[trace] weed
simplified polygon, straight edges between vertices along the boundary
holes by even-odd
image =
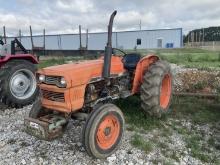
[[[197,83],[193,85],[193,88],[196,90],[200,90],[205,89],[203,88],[207,85],[206,84],[205,82],[199,82],[201,81],[197,82]]]
[[[186,146],[189,148],[191,148],[191,152],[192,156],[199,159],[204,162],[209,162],[210,158],[209,156],[203,153],[203,147],[201,143],[202,137],[200,135],[196,134],[189,137],[186,137]]]
[[[22,141],[20,145],[23,147],[25,147],[30,146],[30,144],[24,141]]]
[[[15,144],[16,143],[16,139],[9,139],[7,143],[10,144]]]
[[[153,149],[152,145],[150,141],[146,142],[148,141],[144,141],[143,137],[139,136],[141,135],[135,134],[132,138],[131,143],[132,145],[140,149],[145,151],[147,153],[151,152]]]
[[[173,151],[170,157],[178,162],[179,162],[179,159],[177,153],[174,151]]]
[[[186,54],[187,61],[189,62],[193,62],[193,58],[191,54]]]
[[[214,146],[215,144],[215,139],[212,137],[210,137],[207,142],[209,142],[207,143],[211,146]]]
[[[220,51],[218,54],[218,60],[220,63]]]
[[[130,124],[132,125],[130,125],[125,129],[129,131],[134,131],[136,129],[134,125]]]
[[[168,137],[172,135],[172,132],[170,128],[163,128],[165,129],[161,129],[161,136],[164,137]]]
[[[169,147],[166,143],[162,142],[160,142],[156,145],[160,148],[165,149],[169,148]]]

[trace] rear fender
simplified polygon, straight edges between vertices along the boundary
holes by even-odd
[[[155,55],[150,55],[146,56],[139,61],[136,68],[135,73],[135,74],[132,87],[132,94],[138,93],[139,91],[140,86],[142,83],[143,77],[145,73],[148,69],[151,64],[154,63],[159,60],[159,57]]]
[[[37,61],[36,57],[31,54],[19,54],[13,55],[7,54],[4,58],[0,59],[0,67],[9,61],[16,59],[26,60],[29,61],[34,64],[38,64],[38,59]]]

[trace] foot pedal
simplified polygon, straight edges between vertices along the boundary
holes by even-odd
[[[50,141],[58,137],[62,136],[63,132],[63,124],[64,126],[67,122],[67,120],[63,117],[59,116],[55,116],[48,115],[41,117],[38,119],[31,118],[29,117],[24,119],[25,130],[27,133],[40,139]]]

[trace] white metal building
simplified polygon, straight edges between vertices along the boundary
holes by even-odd
[[[129,31],[113,32],[112,41],[113,47],[124,49],[134,49],[135,45],[139,49],[167,48],[178,48],[182,47],[183,43],[182,36],[182,28],[176,28],[174,29],[163,29],[149,30]],[[45,48],[48,50],[75,50],[79,49],[79,34],[59,34],[55,35],[46,35],[45,40]],[[107,40],[107,32],[100,33],[88,33],[88,50],[104,50]],[[31,49],[31,41],[30,36],[22,36],[21,41],[26,49]],[[34,37],[33,35],[34,45],[38,47],[43,46],[43,36],[39,35]],[[82,32],[82,46],[86,47],[86,34]],[[11,37],[7,39],[7,43],[14,38]],[[137,40],[142,43],[139,45],[137,45]]]

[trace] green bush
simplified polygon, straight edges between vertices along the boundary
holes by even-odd
[[[188,62],[193,62],[193,56],[190,54],[186,54],[186,58]]]

